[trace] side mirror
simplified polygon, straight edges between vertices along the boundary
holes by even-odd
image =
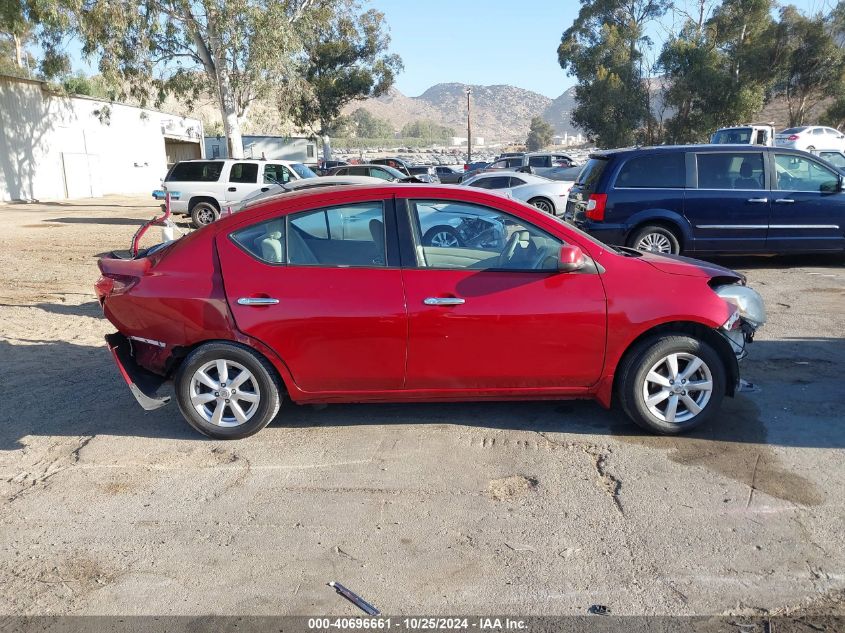
[[[584,255],[580,247],[573,245],[562,245],[558,262],[558,272],[573,272],[582,269],[586,262]]]

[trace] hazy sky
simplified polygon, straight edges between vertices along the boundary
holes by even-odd
[[[433,84],[447,82],[479,84],[508,84],[532,90],[553,98],[575,83],[558,65],[556,51],[563,31],[570,26],[577,15],[580,3],[574,0],[373,0],[370,4],[384,13],[391,30],[391,50],[402,57],[406,69],[398,78],[396,87],[407,96],[417,96]],[[824,10],[835,4],[835,0],[794,0],[790,2],[806,12]],[[659,31],[652,36],[656,39],[664,37]]]

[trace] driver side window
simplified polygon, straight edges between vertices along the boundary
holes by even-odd
[[[409,202],[416,247],[417,265],[422,268],[441,269],[466,269],[512,271],[556,271],[562,241],[515,217],[492,208],[455,201],[439,200],[414,200]]]
[[[798,155],[788,154],[790,155],[776,154],[775,161],[778,190],[787,191],[814,192],[835,192],[838,182],[838,177],[834,172],[814,161]]]

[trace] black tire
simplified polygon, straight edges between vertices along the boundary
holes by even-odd
[[[645,225],[634,232],[628,242],[628,247],[637,248],[640,250],[666,253],[671,254],[680,254],[680,240],[674,231],[662,225]],[[643,243],[650,243],[657,245],[668,244],[668,251],[651,248],[645,248]]]
[[[551,215],[555,215],[555,208],[552,202],[545,198],[539,197],[529,199],[528,203],[534,206],[542,211],[547,213]]]
[[[725,395],[727,371],[718,353],[706,342],[684,335],[670,335],[645,339],[627,354],[617,370],[617,397],[624,412],[637,424],[647,430],[661,434],[679,434],[690,430],[710,420],[717,412]],[[710,374],[712,385],[709,397],[698,413],[687,419],[671,422],[654,414],[646,402],[644,391],[646,377],[655,365],[671,354],[691,355],[703,361],[703,366]],[[660,389],[683,389],[682,393],[692,399],[704,396],[702,391],[687,391],[689,382],[682,385],[671,385]],[[679,394],[675,397],[679,409],[683,408],[685,412],[677,417],[693,413],[684,405],[683,396]],[[678,363],[680,376],[689,363],[681,367],[681,362],[687,363],[687,359],[681,358]],[[703,368],[691,374],[696,377],[706,373]],[[669,395],[663,413],[669,408]],[[659,411],[662,401],[656,405]],[[647,390],[654,385],[650,382]]]
[[[194,204],[191,210],[191,225],[195,228],[200,228],[218,220],[220,216],[220,212],[216,205],[207,201],[201,201]]]
[[[238,344],[225,342],[214,342],[204,344],[191,352],[184,360],[177,371],[174,382],[178,406],[182,414],[190,425],[203,434],[216,439],[240,439],[255,434],[269,424],[279,411],[283,390],[275,370],[266,359],[247,347]],[[251,391],[260,395],[255,409],[246,421],[235,426],[222,426],[214,424],[199,413],[192,402],[192,384],[195,373],[205,365],[220,360],[240,365],[252,375],[242,392]],[[224,403],[222,411],[224,416],[228,409],[230,418],[234,418],[234,410]],[[216,398],[206,406],[215,408],[220,402],[220,398]],[[218,375],[205,374],[221,383]],[[239,374],[228,380],[237,380]],[[237,395],[231,401],[236,402]],[[210,394],[215,396],[221,392]]]
[[[441,226],[436,226],[427,231],[423,238],[423,244],[426,246],[435,246],[458,247],[462,245],[459,235],[452,227],[445,225]],[[448,236],[455,242],[452,244],[446,244],[442,243],[438,236]],[[438,244],[433,243],[437,237]]]

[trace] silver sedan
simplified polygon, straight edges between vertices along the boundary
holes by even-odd
[[[551,180],[546,178],[526,173],[514,171],[499,170],[495,172],[480,173],[463,181],[461,185],[494,190],[509,197],[529,203],[543,211],[555,215],[562,216],[565,211],[569,191],[574,183],[570,181]]]

